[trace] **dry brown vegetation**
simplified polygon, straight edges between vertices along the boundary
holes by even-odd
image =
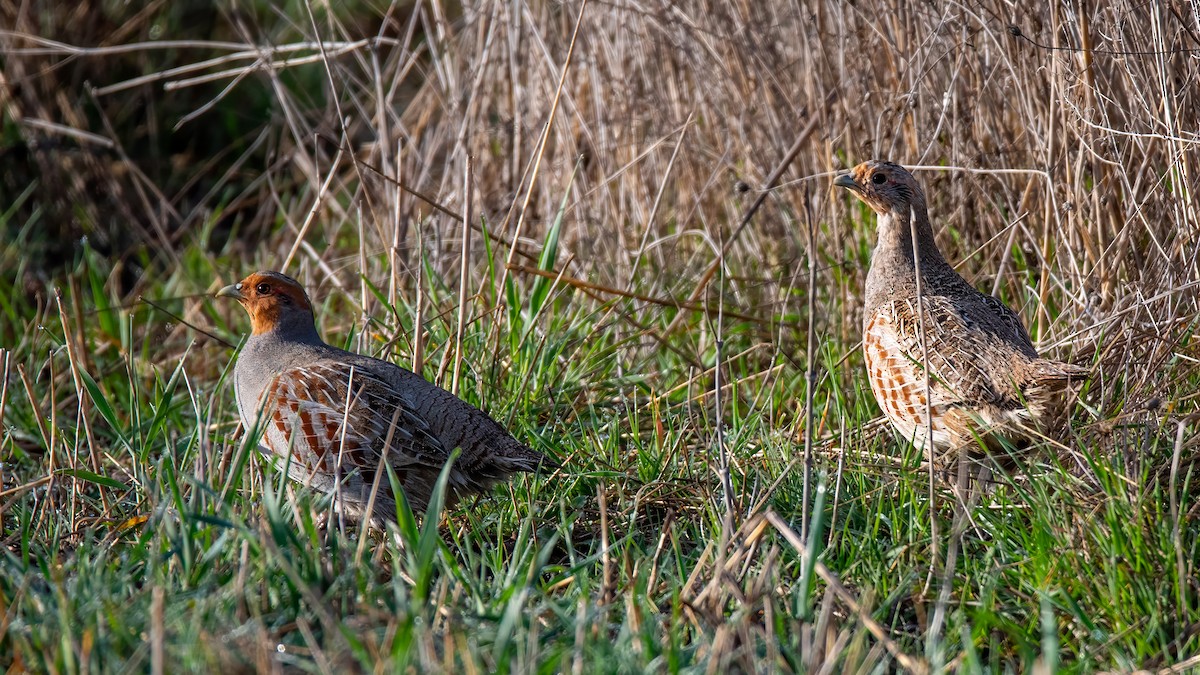
[[[307,14],[294,15],[287,40],[273,39],[232,8],[185,28],[245,39],[244,50],[207,43],[167,50],[139,41],[162,36],[154,7],[128,18],[122,29],[93,20],[100,8],[62,16],[5,5],[5,108],[9,139],[6,193],[33,174],[42,180],[23,208],[53,214],[43,225],[74,236],[88,232],[148,248],[159,264],[214,211],[235,231],[244,260],[270,266],[287,255],[324,182],[330,183],[307,238],[342,243],[361,230],[368,253],[398,246],[399,262],[411,264],[420,228],[433,265],[454,279],[458,260],[458,224],[379,175],[393,177],[455,212],[463,210],[462,176],[471,157],[474,208],[497,236],[535,254],[578,161],[563,238],[568,276],[664,298],[705,298],[714,260],[722,257],[732,306],[773,317],[802,300],[807,223],[815,223],[828,331],[848,339],[858,328],[852,310],[863,274],[864,220],[828,189],[830,174],[870,156],[939,168],[922,173],[946,251],[976,283],[1020,300],[1042,343],[1095,344],[1103,334],[1172,336],[1195,315],[1198,237],[1196,190],[1200,116],[1195,17],[1186,3],[1111,4],[1086,10],[1067,4],[1016,11],[1004,3],[594,3],[585,9],[570,62],[566,59],[580,5],[365,6],[315,20],[321,38],[338,43],[318,52]],[[336,246],[300,259],[316,262],[352,285],[359,263],[355,247]],[[765,184],[801,131],[816,122],[775,187]],[[1137,347],[1138,361],[1159,363],[1173,345],[1150,342]],[[737,227],[760,190],[772,189],[749,227]],[[160,105],[179,111],[174,119],[155,116]],[[203,47],[223,59],[200,64]],[[303,55],[324,65],[288,65]],[[388,271],[368,268],[366,276],[380,281]],[[76,52],[47,39],[92,49]],[[133,142],[108,132],[127,128]],[[538,143],[553,110],[545,145]]]

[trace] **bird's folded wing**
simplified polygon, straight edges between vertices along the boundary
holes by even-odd
[[[273,451],[282,454],[285,449],[274,447],[281,442],[288,444],[298,460],[316,460],[331,467],[337,463],[374,470],[384,455],[396,469],[424,466],[438,471],[449,458],[449,453],[421,417],[414,412],[403,394],[365,369],[348,364],[330,362],[292,368],[282,372],[266,390],[264,404],[272,411],[266,437]]]
[[[997,351],[998,340],[980,316],[970,308],[958,305],[951,299],[939,296],[928,296],[922,299],[925,310],[925,350],[922,349],[920,321],[915,312],[915,301],[896,301],[896,342],[918,373],[923,373],[923,354],[927,351],[931,387],[934,391],[935,402],[972,407],[988,404],[1007,409],[1020,407],[1020,397],[1015,383],[1004,379],[1003,374],[1011,363],[1001,350]]]

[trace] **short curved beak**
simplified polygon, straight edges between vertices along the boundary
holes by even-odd
[[[836,186],[856,191],[861,188],[849,173],[837,176],[833,184]]]
[[[245,299],[245,297],[239,288],[240,284],[234,284],[222,288],[215,293],[215,297],[226,297],[241,301]]]

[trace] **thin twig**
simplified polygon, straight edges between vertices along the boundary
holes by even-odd
[[[324,202],[334,178],[338,175],[337,169],[343,155],[340,144],[337,153],[329,168],[328,174],[320,186],[306,217],[296,236],[292,246],[280,267],[279,271],[286,273],[297,251],[305,240],[309,228],[315,220],[316,216]]]
[[[928,493],[931,529],[931,556],[929,581],[936,573],[936,568],[939,561],[937,512],[936,501],[936,465],[934,454],[932,419],[932,406],[924,296],[920,248],[916,222],[915,210],[910,208],[909,226],[915,271],[918,326],[922,356],[922,370],[925,401],[926,431],[923,449],[929,463]]]
[[[582,290],[609,294],[667,307],[702,312],[714,317],[721,309],[691,301],[658,298],[639,293],[609,287],[566,276],[560,272],[552,270],[545,270],[518,264],[510,264],[506,267],[512,271],[535,275],[559,281]],[[732,311],[723,311],[724,315],[745,321],[763,324],[773,323],[770,319]]]
[[[805,215],[807,223],[808,241],[808,323],[806,353],[806,382],[804,415],[805,419],[804,450],[804,471],[803,475],[801,537],[808,542],[808,530],[812,466],[813,439],[815,431],[813,422],[816,381],[816,341],[816,269],[817,265],[816,256],[817,248],[815,230],[815,221],[809,208],[810,200],[806,190],[805,201]]]
[[[471,182],[472,160],[467,156],[463,177],[462,194],[464,205],[464,214],[462,219],[459,288],[457,320],[455,330],[455,352],[451,387],[451,391],[455,396],[459,395],[460,376],[463,357],[463,342],[464,330],[467,318],[468,278],[470,259],[470,235],[472,216],[472,203]]]

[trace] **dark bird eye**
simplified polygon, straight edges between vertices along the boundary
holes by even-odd
[[[269,295],[271,292],[271,286],[267,283],[259,283],[256,287],[257,293],[264,295]]]
[[[877,173],[872,176],[872,182],[877,185],[880,185],[886,182],[887,179],[885,175],[881,173]]]

